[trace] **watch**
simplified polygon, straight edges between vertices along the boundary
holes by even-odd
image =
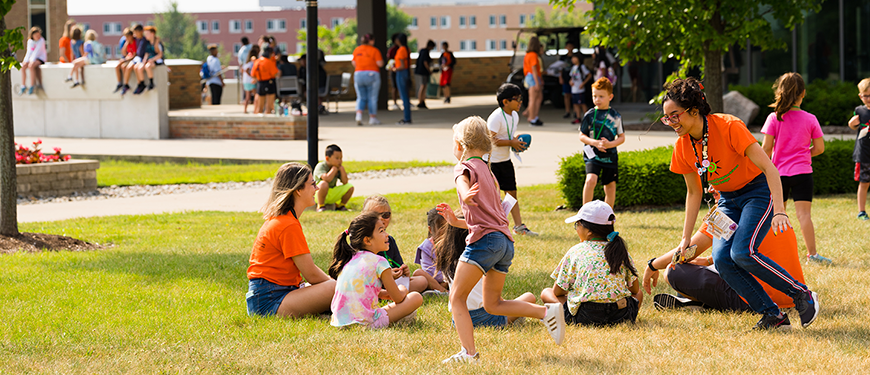
[[[657,258],[654,257],[648,261],[648,268],[653,271],[659,271],[653,265],[653,263]]]

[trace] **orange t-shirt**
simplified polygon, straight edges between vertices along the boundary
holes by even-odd
[[[248,279],[262,278],[279,285],[286,286],[295,286],[300,284],[302,280],[301,273],[291,258],[296,256],[310,253],[300,222],[292,214],[291,213],[268,219],[260,229],[254,244],[247,273]]]
[[[404,70],[410,67],[409,60],[410,62],[410,56],[407,48],[403,46],[397,50],[395,57],[395,65],[398,70]]]
[[[523,62],[523,72],[524,76],[530,73],[534,73],[538,76],[542,76],[542,68],[540,62],[540,58],[536,52],[526,52]]]
[[[712,114],[707,116],[708,122],[708,156],[710,163],[707,172],[708,183],[720,191],[729,192],[738,190],[761,174],[761,170],[746,156],[745,151],[752,144],[758,142],[745,126],[743,122],[736,117],[724,114]],[[702,156],[702,147],[701,142],[695,142],[694,152],[690,135],[686,134],[680,137],[676,142],[670,166],[672,172],[680,174],[697,173],[696,163]]]
[[[380,69],[376,63],[383,60],[379,49],[369,45],[359,45],[353,52],[353,60],[356,64],[355,71],[379,71]]]
[[[72,61],[72,56],[71,39],[65,36],[61,38],[60,37],[59,46],[61,49],[65,48],[65,55],[60,55],[59,60],[62,63],[68,63]]]
[[[251,70],[251,76],[258,81],[267,81],[275,78],[279,71],[275,62],[275,61],[270,58],[261,57],[256,60]]]
[[[805,285],[805,281],[798,253],[796,237],[793,228],[789,228],[786,232],[775,235],[772,227],[759,246],[759,252],[767,257],[780,266],[793,278]],[[790,308],[795,306],[792,298],[777,290],[760,280],[756,278],[773,301],[781,308]],[[704,234],[712,238],[712,236],[706,231],[707,227],[707,223],[703,223],[700,231]]]

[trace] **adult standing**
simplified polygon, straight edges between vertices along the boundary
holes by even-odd
[[[425,103],[426,95],[426,91],[431,73],[431,64],[432,60],[430,54],[431,50],[436,46],[433,40],[428,40],[426,46],[419,51],[415,67],[415,79],[417,83],[417,91],[418,103],[417,108],[422,109],[428,109]]]
[[[378,99],[381,83],[380,69],[384,66],[384,61],[380,51],[374,45],[374,39],[372,34],[365,34],[362,38],[361,43],[353,52],[353,58],[352,63],[355,69],[354,76],[354,86],[357,97],[356,113],[355,118],[357,125],[362,126],[362,114],[364,109],[368,107],[370,125],[377,125],[382,123],[376,118]]]
[[[393,110],[401,110],[397,103],[398,103],[398,89],[395,70],[393,70],[393,66],[396,53],[400,46],[397,41],[400,34],[396,33],[391,36],[391,45],[387,52],[387,58],[390,63],[388,66],[388,70],[390,70],[389,77],[391,82],[390,85],[390,94],[393,101]]]
[[[248,55],[252,47],[247,36],[242,36],[240,42],[241,40],[242,45],[239,50],[237,54],[237,60],[240,68],[248,62]]]
[[[543,51],[543,47],[537,37],[531,37],[523,62],[524,83],[528,91],[529,102],[525,112],[529,121],[532,126],[543,126],[544,123],[538,118],[543,96],[543,87],[542,64],[541,55]]]
[[[59,63],[69,63],[73,61],[73,56],[71,44],[71,35],[72,29],[76,24],[74,20],[67,20],[64,26],[64,31],[62,36],[59,41]]]
[[[572,117],[572,110],[573,104],[571,100],[572,96],[572,89],[570,83],[569,73],[572,67],[572,58],[574,55],[574,50],[575,46],[572,42],[568,41],[565,46],[566,51],[567,51],[565,55],[559,57],[559,60],[567,64],[567,68],[563,68],[560,74],[560,83],[562,87],[563,98],[566,112],[563,118],[567,119]],[[581,59],[581,65],[582,63],[582,57]]]
[[[411,124],[411,116],[410,101],[408,89],[410,61],[410,55],[407,46],[407,35],[401,33],[397,39],[399,47],[396,53],[395,62],[393,69],[396,73],[396,81],[398,90],[403,103],[403,119],[396,123],[399,125]]]
[[[211,93],[211,105],[220,105],[223,86],[222,66],[220,61],[217,56],[218,54],[218,47],[214,43],[208,46],[209,55],[206,62],[210,75],[209,79],[206,81]]]
[[[260,229],[254,243],[247,272],[249,283],[249,289],[246,295],[247,310],[249,315],[297,317],[328,311],[335,287],[335,282],[315,264],[309,250],[299,219],[305,209],[315,204],[314,195],[317,190],[310,167],[299,163],[287,163],[278,168],[268,200],[261,210],[266,221]],[[310,285],[301,282],[303,277]]]
[[[720,192],[718,203],[705,220],[714,228],[713,259],[721,276],[749,305],[753,311],[762,315],[754,329],[772,329],[791,326],[788,316],[779,309],[754,276],[793,299],[802,324],[805,328],[817,318],[819,310],[817,294],[791,276],[785,269],[757,250],[772,225],[774,233],[782,233],[790,227],[789,219],[784,210],[780,177],[778,171],[742,121],[733,116],[722,114],[712,114],[699,82],[693,78],[677,80],[666,86],[666,95],[663,101],[664,123],[672,127],[679,136],[671,160],[671,171],[683,175],[687,188],[686,209],[682,240],[677,248],[680,252],[691,245],[694,228],[706,184]]]

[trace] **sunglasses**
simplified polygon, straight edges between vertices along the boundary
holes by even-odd
[[[665,116],[661,117],[661,121],[666,125],[671,125],[679,123],[680,116],[686,112],[688,110],[684,110],[684,111],[678,114],[670,116]]]
[[[390,219],[391,217],[391,212],[389,211],[381,213],[382,220],[383,219]]]

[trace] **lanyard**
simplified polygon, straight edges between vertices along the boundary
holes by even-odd
[[[598,130],[596,133],[595,126],[597,122],[598,124],[597,111],[598,113],[598,109],[597,106],[594,110],[593,117],[592,129],[593,139],[597,140],[600,139],[600,135],[603,131],[605,127],[608,120],[605,111],[605,117],[603,121],[601,123],[601,128],[600,126]]]
[[[485,160],[481,157],[477,156],[472,156],[465,160],[468,161],[469,161],[473,159],[478,159],[482,161],[483,161]]]
[[[691,136],[689,136],[696,159],[695,165],[698,173],[701,179],[703,194],[707,194],[708,188],[704,186],[708,184],[708,178],[707,174],[710,164],[708,152],[708,124],[707,117],[704,116],[703,134],[701,142],[702,150],[701,157],[698,156],[696,145],[696,141]]]
[[[512,131],[511,127],[515,125],[513,122],[513,117],[512,117],[510,126],[509,124],[508,124],[506,116],[506,112],[502,108],[502,113],[506,126],[508,130],[508,139],[511,140],[513,139]]]
[[[398,263],[391,259],[387,254],[387,252],[383,252],[383,255],[391,266],[391,267],[396,268],[402,267]]]

